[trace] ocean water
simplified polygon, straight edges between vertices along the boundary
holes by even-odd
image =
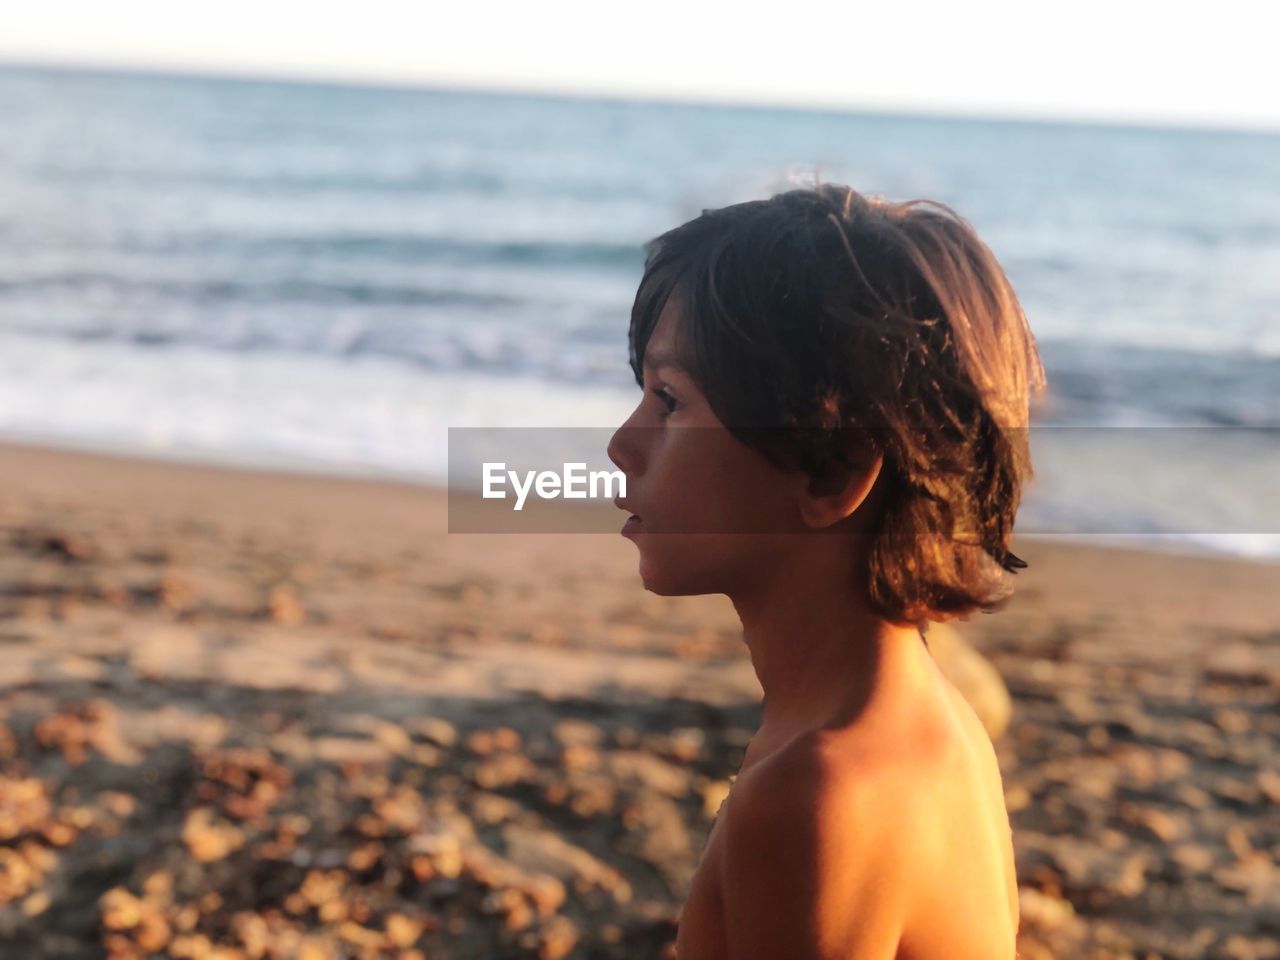
[[[865,115],[60,70],[0,65],[0,436],[172,457],[440,481],[447,476],[447,428],[466,426],[607,426],[621,422],[637,398],[626,360],[625,329],[647,239],[709,207],[765,196],[814,175],[898,200],[925,196],[949,203],[972,222],[1003,263],[1026,308],[1047,365],[1051,390],[1039,422],[1116,430],[1224,427],[1221,445],[1201,441],[1184,461],[1151,465],[1184,481],[1175,492],[1078,450],[1048,451],[1024,509],[1035,523],[1085,533],[1164,535],[1198,547],[1280,557],[1275,451],[1280,447],[1280,135]]]

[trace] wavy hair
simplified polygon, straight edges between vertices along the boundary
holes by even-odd
[[[1009,549],[1022,486],[1032,475],[1027,431],[1031,398],[1045,387],[1044,369],[1027,319],[1004,271],[969,223],[947,205],[927,199],[896,203],[862,195],[848,186],[823,184],[704,212],[700,216],[650,241],[631,316],[629,347],[631,367],[641,385],[643,353],[667,301],[674,295],[683,310],[680,337],[689,367],[716,415],[733,434],[778,466],[822,477],[861,467],[882,454],[880,511],[869,546],[868,598],[878,613],[893,621],[917,626],[999,608],[1012,594],[1012,574],[1027,565]]]

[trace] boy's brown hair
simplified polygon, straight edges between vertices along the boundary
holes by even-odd
[[[718,418],[740,439],[781,467],[834,478],[884,457],[878,489],[882,504],[868,553],[869,601],[886,619],[919,626],[1000,607],[1012,593],[1012,573],[1027,565],[1009,550],[1022,483],[1032,475],[1027,431],[1030,399],[1045,383],[1043,366],[1025,315],[1004,272],[969,223],[944,204],[925,200],[895,203],[862,195],[847,186],[822,184],[709,211],[651,241],[629,328],[630,362],[640,384],[645,348],[666,302],[674,295],[681,306],[684,359]]]

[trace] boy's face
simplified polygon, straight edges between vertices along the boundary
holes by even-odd
[[[668,302],[647,345],[643,363],[644,392],[638,406],[609,442],[608,455],[625,474],[627,496],[618,505],[633,516],[621,531],[636,544],[640,556],[639,571],[645,588],[662,596],[735,592],[783,561],[799,538],[785,534],[806,532],[797,501],[798,475],[782,471],[732,435],[720,421],[678,358],[679,307],[674,296]]]

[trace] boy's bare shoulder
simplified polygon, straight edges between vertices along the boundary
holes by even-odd
[[[831,840],[842,839],[841,833],[860,827],[865,836],[867,823],[877,824],[875,840],[881,845],[893,842],[892,826],[912,823],[912,799],[920,795],[911,782],[937,770],[954,746],[945,734],[919,736],[914,742],[890,744],[862,729],[837,732],[815,731],[803,735],[737,780],[732,804],[752,817],[783,816],[813,823]],[[861,842],[865,845],[870,839],[862,835]],[[860,839],[851,835],[848,842]]]
[[[1012,957],[1013,932],[1017,927],[1016,885],[1008,826],[999,782],[980,775],[971,733],[958,718],[928,709],[892,720],[884,714],[873,724],[806,733],[738,777],[725,808],[721,885],[733,960],[783,956],[804,960],[854,956],[895,957],[901,948],[918,957]],[[1008,917],[997,907],[1009,899]]]
[[[722,885],[731,956],[737,960],[783,956],[806,960],[851,956],[889,956],[902,934],[909,899],[910,843],[909,816],[885,795],[885,785],[875,770],[834,755],[820,739],[805,735],[738,778],[726,807]]]

